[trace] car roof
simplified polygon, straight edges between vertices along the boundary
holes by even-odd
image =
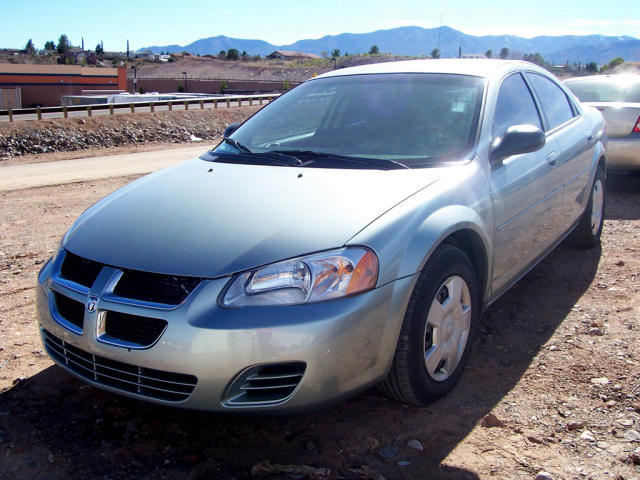
[[[540,67],[528,62],[511,60],[483,59],[423,59],[415,60],[370,64],[335,70],[314,78],[321,78],[352,75],[388,73],[437,73],[460,74],[488,78],[500,75],[510,70],[521,69],[543,71]]]

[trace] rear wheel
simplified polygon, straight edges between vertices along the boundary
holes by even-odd
[[[479,308],[479,291],[478,282],[469,258],[460,249],[447,245],[442,245],[435,251],[420,275],[411,297],[403,323],[391,370],[387,378],[380,384],[380,388],[385,394],[402,402],[420,405],[441,397],[450,391],[458,381],[467,361]]]
[[[578,224],[571,233],[569,238],[572,245],[581,248],[591,248],[599,244],[604,219],[606,199],[606,192],[605,173],[603,167],[598,167],[596,173],[591,189],[590,197],[586,208],[580,219]]]

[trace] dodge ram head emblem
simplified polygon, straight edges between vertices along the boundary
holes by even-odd
[[[98,299],[98,297],[92,296],[88,298],[87,307],[87,311],[91,313],[95,311],[97,307]]]

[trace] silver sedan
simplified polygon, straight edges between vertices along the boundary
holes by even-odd
[[[293,411],[318,407],[375,385],[398,401],[422,405],[449,392],[463,373],[481,312],[566,237],[582,248],[599,244],[605,205],[605,143],[603,117],[597,110],[581,106],[549,72],[527,62],[463,60],[424,60],[363,66],[336,71],[311,79],[269,104],[240,126],[230,125],[221,144],[200,157],[133,182],[87,209],[63,236],[59,250],[38,274],[39,328],[46,351],[59,366],[96,387],[139,399],[187,408],[226,411]]]
[[[608,139],[607,166],[614,169],[631,170],[640,170],[640,75],[634,74],[620,74],[618,75],[600,75],[568,79],[564,83],[578,98],[583,104],[594,107],[601,111],[605,119]]]

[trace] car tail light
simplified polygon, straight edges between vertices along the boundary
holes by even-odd
[[[632,131],[635,132],[640,132],[640,116],[639,116]]]

